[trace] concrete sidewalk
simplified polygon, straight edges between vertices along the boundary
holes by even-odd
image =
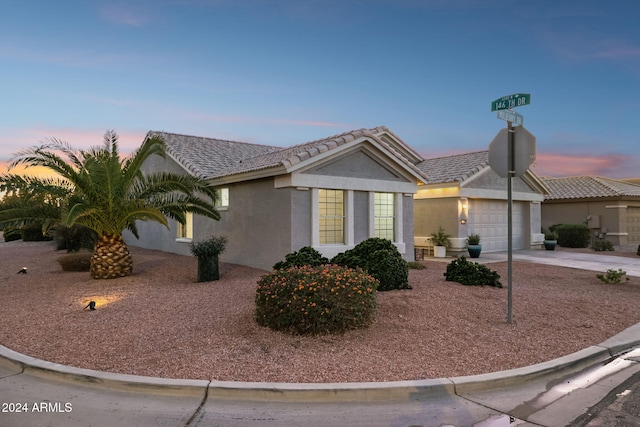
[[[640,323],[601,344],[561,358],[524,368],[476,376],[382,383],[312,384],[246,383],[186,380],[171,380],[107,373],[74,368],[39,360],[0,347],[0,394],[1,398],[0,426],[248,426],[456,426],[498,427],[503,426],[563,426],[569,424],[603,399],[630,377],[640,372],[639,350],[629,351],[640,344]]]

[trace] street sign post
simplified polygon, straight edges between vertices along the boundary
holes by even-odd
[[[523,116],[508,110],[530,104],[530,94],[512,94],[494,100],[491,104],[491,111],[498,111],[498,118],[502,119],[507,121],[507,128],[502,130],[490,144],[489,155],[490,166],[496,170],[500,176],[507,178],[507,188],[508,208],[507,212],[508,222],[508,297],[507,322],[512,325],[512,257],[513,247],[512,176],[521,176],[535,159],[535,138],[522,126],[513,128],[513,124],[519,120],[521,125],[523,120]],[[522,130],[520,139],[524,139],[523,145],[527,145],[529,149],[523,150],[515,147],[518,129]],[[520,160],[516,162],[516,155],[519,151]],[[505,146],[506,144],[506,159],[504,158]],[[504,166],[506,162],[506,171]],[[533,151],[531,154],[531,146]]]
[[[523,116],[512,110],[497,110],[497,118],[508,122],[512,122],[513,126],[521,126],[523,123]]]
[[[511,95],[504,96],[495,100],[491,104],[491,111],[505,110],[514,108],[530,104],[530,94],[513,94]]]

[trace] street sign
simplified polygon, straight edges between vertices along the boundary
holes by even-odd
[[[511,121],[513,126],[519,126],[523,124],[523,116],[512,110],[497,110],[497,118],[506,121]]]
[[[514,176],[518,177],[524,175],[536,158],[536,137],[522,126],[512,128],[514,135],[514,142],[513,146],[514,154]],[[505,178],[509,177],[508,170],[508,129],[503,127],[489,145],[489,165],[500,177]]]
[[[503,110],[510,109],[530,104],[530,94],[514,94],[512,95],[504,96],[496,100],[491,103],[491,111]]]

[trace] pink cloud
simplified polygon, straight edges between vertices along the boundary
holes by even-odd
[[[594,156],[539,152],[532,169],[538,176],[553,176],[555,177],[588,175],[593,176],[600,176],[617,179],[634,177],[638,175],[637,169],[634,165],[638,162],[628,155],[616,154],[605,154]]]
[[[100,130],[96,129],[52,128],[40,127],[42,128],[19,129],[13,130],[12,134],[0,136],[0,145],[3,149],[0,158],[8,160],[15,153],[33,146],[39,146],[46,142],[52,138],[68,142],[73,148],[85,149],[102,144],[104,134],[107,129]],[[147,130],[129,130],[119,131],[115,129],[119,136],[120,151],[124,154],[128,154],[138,148],[144,139]]]
[[[600,176],[615,179],[622,179],[640,177],[637,166],[640,162],[640,157],[623,154],[579,155],[537,151],[536,160],[530,169],[537,175],[557,177],[572,176]],[[473,152],[483,150],[465,149],[429,151],[421,150],[420,154],[425,158],[437,158]]]

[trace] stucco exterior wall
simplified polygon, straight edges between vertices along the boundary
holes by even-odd
[[[288,251],[287,253],[305,246],[311,245],[312,224],[311,223],[311,191],[307,188],[302,189],[295,189],[291,190],[291,212],[296,213],[291,216],[291,246],[292,250]],[[283,260],[286,253],[282,256]]]
[[[353,199],[354,205],[354,242],[360,242],[369,238],[369,192],[355,191]]]
[[[458,219],[457,215],[458,209],[458,198],[443,198],[441,199],[418,199],[414,200],[414,235],[417,237],[429,237],[433,233],[437,232],[440,226],[444,229],[445,233],[457,238],[458,232]]]
[[[603,237],[610,241],[615,245],[624,245],[628,243],[627,226],[627,211],[629,202],[619,199],[607,199],[605,200],[545,201],[542,205],[542,226],[546,228],[558,224],[577,224],[586,223],[593,231],[594,236]]]

